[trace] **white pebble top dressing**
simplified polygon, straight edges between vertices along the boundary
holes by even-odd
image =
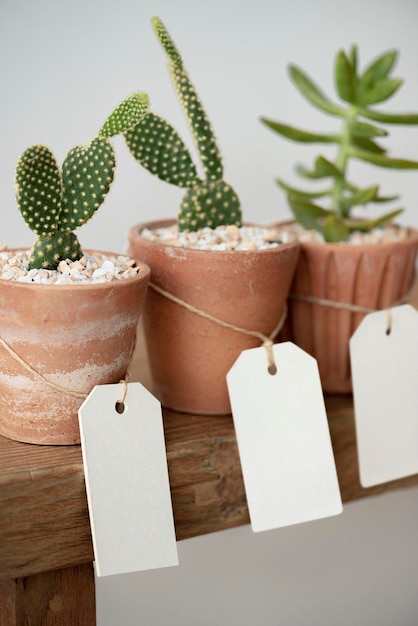
[[[135,261],[124,256],[110,257],[100,254],[93,256],[86,254],[78,261],[65,260],[60,262],[57,270],[39,269],[28,269],[30,255],[30,251],[10,251],[6,250],[0,251],[0,279],[29,283],[62,285],[103,283],[121,280],[132,277],[138,274],[139,268],[135,266]]]
[[[215,229],[205,228],[195,232],[179,232],[176,225],[153,229],[144,228],[140,234],[147,239],[168,245],[181,248],[220,250],[260,250],[277,246],[281,244],[298,242],[310,242],[325,243],[318,232],[304,230],[298,223],[282,223],[271,227],[253,226],[244,226],[240,228],[236,226],[220,226]],[[379,244],[402,240],[407,237],[407,230],[397,226],[387,226],[383,228],[373,230],[367,233],[356,232],[351,234],[350,239],[340,245],[357,245],[367,243]]]
[[[382,244],[404,240],[408,235],[407,229],[397,225],[387,225],[381,228],[375,228],[368,232],[352,232],[348,240],[340,243],[342,245]],[[293,241],[297,240],[301,242],[309,242],[325,244],[324,240],[319,232],[312,230],[305,230],[300,224],[292,223],[293,224],[277,225],[277,235],[283,242],[288,241]]]
[[[221,226],[214,229],[208,228],[204,228],[194,232],[179,232],[176,224],[172,226],[154,229],[142,229],[141,236],[153,241],[176,247],[204,250],[260,250],[279,246],[282,241],[278,236],[277,229],[257,226],[246,226],[239,228],[236,226]]]

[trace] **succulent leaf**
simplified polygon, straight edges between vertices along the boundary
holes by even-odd
[[[373,229],[377,228],[399,216],[403,211],[403,209],[397,209],[381,216],[375,219],[369,220],[359,220],[349,219],[345,221],[346,224],[350,231],[368,232]]]
[[[17,202],[21,213],[26,223],[32,231],[39,235],[46,234],[57,228],[61,206],[61,174],[53,153],[44,145],[33,145],[26,149],[17,162],[15,174],[15,190]]]
[[[391,97],[401,86],[402,80],[389,77],[397,58],[397,51],[392,50],[382,54],[369,65],[362,74],[358,71],[358,48],[354,45],[347,54],[341,50],[336,54],[334,71],[335,85],[338,97],[346,104],[342,109],[329,100],[305,72],[293,65],[289,66],[290,77],[301,93],[312,105],[329,114],[343,118],[343,125],[340,134],[310,132],[262,117],[261,122],[285,138],[302,143],[312,143],[317,140],[322,143],[337,143],[337,153],[333,162],[319,155],[316,159],[312,170],[299,165],[295,169],[301,177],[314,180],[328,177],[332,179],[330,188],[317,191],[300,190],[278,178],[277,182],[287,195],[290,207],[296,219],[307,229],[311,228],[321,232],[326,241],[345,240],[350,232],[357,230],[367,231],[383,224],[399,215],[401,210],[393,211],[373,220],[355,220],[350,217],[352,207],[373,203],[383,203],[397,199],[398,195],[380,196],[377,184],[361,189],[347,180],[347,170],[350,159],[358,159],[379,167],[408,170],[418,169],[418,161],[388,156],[385,148],[376,142],[376,138],[387,137],[388,131],[363,119],[382,124],[418,125],[418,113],[413,112],[399,113],[388,113],[377,111],[370,107]],[[326,199],[326,209],[310,201]]]
[[[359,101],[362,106],[380,103],[388,99],[399,89],[403,82],[402,79],[397,79],[383,78],[375,83],[373,87],[360,96]]]
[[[351,64],[354,76],[357,76],[358,70],[358,49],[356,45],[352,45],[350,49],[348,57],[349,61]]]
[[[330,215],[329,211],[313,203],[309,202],[302,198],[292,195],[288,197],[289,204],[296,220],[307,230],[315,230],[323,234],[323,226],[319,219],[323,222]]]
[[[355,206],[364,205],[370,202],[375,200],[378,195],[379,187],[378,185],[374,185],[363,189],[358,189],[356,192],[352,193],[348,196],[344,196],[341,201],[344,209],[351,208]]]
[[[336,56],[335,65],[335,83],[338,95],[344,101],[353,104],[357,101],[357,92],[356,79],[352,64],[344,52],[341,49]]]
[[[136,125],[144,116],[147,112],[149,107],[149,99],[147,93],[139,92],[131,95],[118,105],[105,121],[99,132],[99,136],[106,138],[112,137],[125,132]]]
[[[375,154],[385,154],[386,150],[370,139],[365,137],[360,137],[356,135],[352,136],[351,144],[365,151]]]
[[[378,111],[361,107],[359,110],[359,115],[360,115],[374,121],[391,124],[412,125],[418,125],[418,113],[385,113]]]
[[[329,243],[335,243],[348,240],[350,235],[350,231],[343,220],[334,215],[329,215],[326,219],[323,225],[322,233],[325,241]]]
[[[310,199],[315,199],[327,196],[329,195],[331,190],[327,189],[320,191],[304,191],[289,185],[280,179],[276,179],[276,183],[288,194],[297,196],[301,198]]]
[[[359,94],[364,94],[374,87],[375,84],[389,75],[397,60],[398,54],[398,50],[391,50],[384,53],[377,58],[370,64],[366,68],[359,79]]]
[[[113,148],[107,139],[100,137],[95,137],[87,147],[81,146],[76,146],[70,150],[65,159],[62,168],[63,187],[62,208],[60,219],[60,230],[75,230],[88,221],[103,202],[113,181],[115,166],[115,158]]]
[[[379,137],[384,137],[388,135],[388,132],[374,125],[363,122],[357,120],[352,124],[351,128],[353,136],[358,137],[364,137],[368,138]]]
[[[305,98],[312,104],[319,109],[327,113],[340,117],[345,117],[346,113],[345,109],[332,103],[306,73],[296,66],[290,64],[289,69],[289,73],[291,80]]]
[[[162,118],[150,112],[133,128],[127,131],[124,136],[128,147],[135,158],[151,173],[168,183],[181,187],[189,187],[197,184],[200,180],[190,154],[176,130]]]
[[[332,177],[338,179],[343,179],[343,175],[342,171],[338,168],[330,161],[326,159],[322,156],[318,156],[315,161],[314,168],[313,170],[308,170],[302,166],[297,166],[297,172],[306,178],[315,179],[319,179],[323,178]]]
[[[392,169],[418,169],[418,161],[398,158],[393,158],[378,154],[374,154],[357,149],[353,147],[349,147],[349,154],[351,157],[359,159],[377,166]]]
[[[234,225],[241,226],[241,212],[240,203],[236,193],[231,186],[222,181],[213,181],[209,180],[201,183],[189,189],[183,197],[178,215],[178,222],[179,230],[184,231],[195,231],[204,227],[215,228],[222,225]]]
[[[314,133],[299,129],[292,126],[268,119],[269,118],[260,118],[265,125],[275,132],[291,140],[303,143],[338,143],[340,139],[340,136],[335,134],[326,134]]]

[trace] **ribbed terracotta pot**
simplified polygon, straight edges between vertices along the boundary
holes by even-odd
[[[150,271],[146,263],[139,263],[140,269],[137,275],[127,279],[98,284],[64,285],[22,283],[15,281],[0,280],[0,337],[15,354],[11,355],[4,345],[0,345],[0,434],[11,439],[27,443],[65,445],[79,443],[78,410],[84,398],[95,385],[115,383],[123,379],[130,361],[136,335],[136,331],[148,284]],[[67,392],[75,392],[82,397],[74,396]],[[37,373],[30,372],[28,366]],[[52,387],[48,382],[60,388]]]
[[[260,345],[260,340],[203,318],[155,291],[152,284],[216,318],[243,328],[270,335],[282,316],[299,253],[299,244],[288,244],[260,251],[223,251],[186,249],[147,240],[139,232],[145,227],[152,229],[173,224],[173,219],[136,225],[129,230],[129,255],[136,259],[143,259],[151,268],[151,279],[142,316],[153,384],[153,392],[166,407],[187,413],[221,415],[231,412],[226,382],[226,374],[242,350]]]
[[[333,302],[359,306],[371,310],[384,309],[400,300],[410,288],[415,274],[415,262],[418,245],[418,232],[410,229],[405,240],[389,243],[352,245],[338,244],[301,243],[301,251],[291,290],[287,325],[282,337],[291,340],[317,359],[324,391],[331,393],[348,393],[352,391],[349,352],[349,341],[365,314],[321,304],[302,301],[304,296],[329,300]]]

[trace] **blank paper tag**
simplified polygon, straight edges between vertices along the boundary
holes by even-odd
[[[315,360],[292,343],[286,342],[273,346],[277,372],[274,376],[267,372],[267,355],[264,347],[243,351],[228,374],[227,379],[252,528],[256,532],[335,515],[341,513],[342,505],[317,364]]]
[[[391,308],[391,323],[387,311],[380,311],[366,316],[350,340],[350,349],[360,478],[362,486],[367,487],[418,473],[418,312],[408,304]],[[390,334],[386,333],[390,322]]]
[[[167,465],[164,435],[160,403],[139,383],[129,383],[122,415],[116,411],[116,404],[123,396],[123,384],[96,386],[79,410],[79,418],[84,468],[97,575],[104,576],[178,565],[178,560]]]

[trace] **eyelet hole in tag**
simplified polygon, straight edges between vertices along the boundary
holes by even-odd
[[[161,409],[160,403],[139,383],[121,384],[96,386],[78,411],[86,486],[97,576],[105,576],[178,565],[178,560]]]

